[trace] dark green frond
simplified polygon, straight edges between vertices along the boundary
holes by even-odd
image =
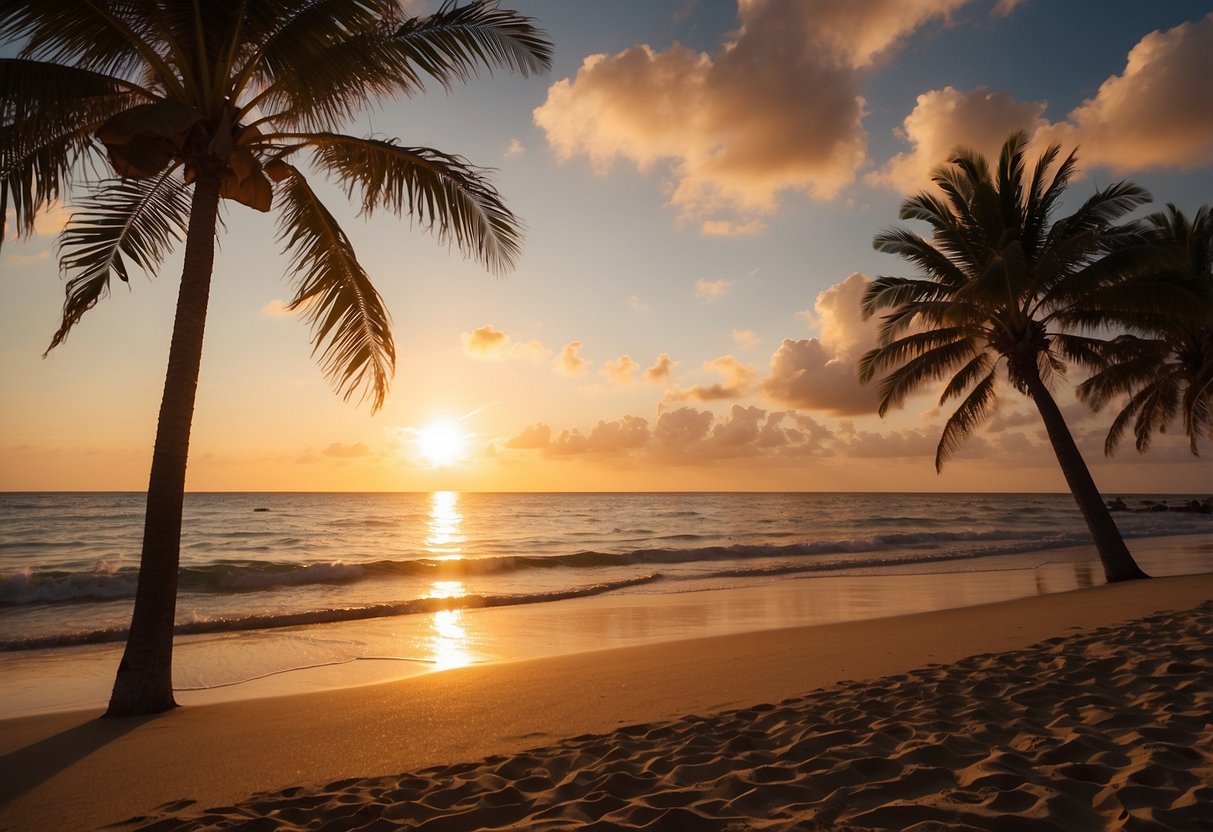
[[[884,276],[878,276],[868,285],[861,303],[861,310],[865,319],[885,308],[897,308],[909,303],[946,300],[950,292],[948,288],[934,281],[918,279]]]
[[[280,237],[289,256],[297,290],[289,308],[300,311],[312,328],[313,351],[334,387],[348,400],[360,391],[360,399],[370,398],[373,411],[383,405],[395,366],[395,351],[388,312],[356,256],[349,239],[297,170],[283,163],[277,197],[280,213]]]
[[[996,374],[992,368],[973,388],[970,393],[945,424],[937,450],[935,464],[937,472],[941,472],[944,462],[954,454],[968,437],[988,418],[996,402],[995,386]]]
[[[1053,346],[1064,359],[1092,370],[1097,370],[1105,368],[1118,357],[1124,355],[1115,342],[1067,333],[1055,333],[1051,338]]]
[[[964,338],[952,341],[923,353],[894,370],[880,382],[878,390],[879,414],[883,417],[890,407],[898,406],[911,394],[926,384],[944,377],[960,364],[969,360],[975,354],[976,346],[971,339]],[[879,358],[865,355],[863,361],[879,362]]]
[[[163,60],[162,45],[156,27],[157,15],[151,4],[138,2],[82,2],[78,0],[7,0],[0,18],[0,41],[25,43],[21,57],[77,67],[116,77],[134,78],[141,70],[152,69],[159,84],[179,90],[176,75]]]
[[[966,392],[978,377],[987,375],[992,371],[996,363],[987,352],[981,352],[957,372],[949,382],[942,394],[939,401],[940,405]]]
[[[22,59],[0,59],[0,245],[4,237],[7,209],[12,208],[18,236],[31,234],[36,214],[58,199],[69,186],[74,166],[81,156],[93,150],[91,131],[106,120],[140,99],[139,95],[110,78],[95,72]]]
[[[868,352],[859,362],[858,371],[859,380],[863,383],[869,382],[876,373],[890,366],[901,365],[919,356],[928,351],[968,337],[967,331],[960,328],[949,328],[928,330],[910,335]]]
[[[377,76],[401,70],[379,53],[360,57],[357,47],[341,48],[350,39],[379,37],[404,20],[400,5],[394,0],[309,0],[305,2],[248,4],[244,21],[249,43],[248,51],[240,56],[242,68],[233,80],[232,89],[238,95],[253,82],[268,89],[273,101],[308,103],[304,97],[308,90],[326,89],[339,79],[353,80],[375,72],[375,90],[387,90],[390,80]],[[419,85],[420,79],[406,74],[402,82],[415,86]],[[331,104],[322,102],[319,109],[332,108]]]
[[[175,244],[184,238],[190,210],[189,190],[171,170],[156,180],[109,180],[101,182],[72,215],[59,240],[61,270],[68,276],[62,322],[47,349],[48,353],[63,341],[80,318],[109,292],[110,280],[114,275],[124,282],[130,282],[127,261],[152,276]]]
[[[516,12],[497,8],[497,0],[479,0],[460,6],[451,0],[447,0],[438,11],[428,17],[409,19],[394,33],[393,40],[409,63],[449,88],[453,80],[466,81],[482,67],[491,71],[494,66],[500,66],[527,76],[551,69],[552,44],[545,33],[535,25],[535,21]]]
[[[363,211],[368,214],[381,207],[398,214],[407,213],[428,229],[435,230],[440,240],[453,241],[469,256],[473,256],[496,274],[511,269],[520,251],[522,225],[505,206],[499,194],[485,178],[486,171],[468,164],[464,159],[427,148],[402,147],[389,140],[361,139],[333,134],[317,134],[311,141],[319,166],[339,179],[352,197],[356,194],[361,198]]]
[[[966,278],[964,272],[941,250],[907,229],[901,228],[891,228],[881,232],[874,238],[874,248],[878,251],[899,256],[915,264],[923,273],[944,286],[955,287],[963,284]]]

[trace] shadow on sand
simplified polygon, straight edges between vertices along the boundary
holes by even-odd
[[[140,726],[163,715],[154,716],[104,719],[81,716],[85,721],[0,756],[0,806],[3,806],[77,763],[108,744]]]

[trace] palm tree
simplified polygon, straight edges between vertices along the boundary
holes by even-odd
[[[1105,454],[1111,455],[1131,424],[1139,453],[1148,450],[1154,431],[1162,432],[1179,414],[1193,454],[1198,455],[1198,439],[1213,438],[1213,217],[1208,206],[1202,206],[1190,222],[1180,210],[1169,204],[1167,210],[1148,216],[1157,243],[1174,246],[1183,253],[1180,267],[1155,276],[1188,295],[1183,314],[1160,315],[1141,322],[1137,328],[1142,334],[1124,334],[1114,339],[1097,372],[1077,387],[1078,395],[1097,411],[1111,401],[1129,397],[1111,425],[1105,444]]]
[[[221,200],[234,201],[263,212],[277,209],[279,236],[295,283],[292,303],[311,324],[314,352],[337,392],[382,406],[396,360],[389,315],[347,237],[304,176],[308,167],[338,181],[367,214],[381,208],[410,217],[497,273],[509,269],[520,251],[521,227],[481,170],[460,157],[383,138],[360,138],[339,132],[343,123],[384,97],[420,92],[427,76],[445,87],[496,66],[530,75],[550,66],[551,44],[531,20],[484,0],[457,7],[449,2],[429,17],[407,18],[394,0],[6,0],[0,15],[0,39],[24,44],[17,58],[0,60],[0,217],[11,207],[19,235],[32,233],[35,216],[92,171],[109,168],[114,178],[88,182],[89,189],[60,239],[61,265],[68,278],[62,322],[47,351],[62,343],[81,316],[107,294],[112,277],[127,281],[130,264],[153,274],[176,242],[185,239],[184,264],[150,474],[139,580],[131,626],[106,715],[155,713],[174,707],[171,666],[184,480]]]
[[[889,369],[878,385],[880,416],[923,386],[950,376],[939,403],[962,399],[944,427],[936,455],[937,471],[995,408],[999,366],[1004,365],[1011,386],[1032,400],[1039,412],[1068,485],[1092,535],[1109,582],[1146,577],[1129,552],[1098,491],[1050,389],[1051,378],[1064,373],[1066,360],[1090,363],[1099,343],[1072,331],[1117,321],[1117,311],[1148,303],[1149,291],[1125,279],[1150,258],[1134,227],[1117,228],[1112,223],[1150,198],[1140,187],[1122,182],[1098,191],[1072,214],[1048,224],[1077,164],[1073,152],[1049,175],[1061,147],[1047,147],[1029,174],[1025,167],[1026,134],[1017,132],[1004,144],[995,172],[981,156],[962,148],[931,177],[943,195],[922,192],[904,200],[899,218],[926,221],[934,231],[930,242],[902,226],[886,230],[875,237],[875,249],[903,257],[918,268],[920,277],[876,277],[861,303],[865,317],[885,308],[877,347],[860,358],[859,377],[864,382]]]

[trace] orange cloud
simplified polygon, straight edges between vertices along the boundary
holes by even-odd
[[[729,279],[721,279],[710,281],[700,277],[695,284],[695,297],[706,300],[714,300],[724,295],[728,288],[733,285],[734,281]]]
[[[519,449],[538,449],[547,447],[550,443],[551,429],[547,424],[537,423],[527,427],[519,434],[505,441],[504,446],[508,448]]]
[[[752,330],[746,330],[734,329],[731,334],[734,341],[741,349],[748,350],[756,348],[759,343],[759,337]]]
[[[1035,131],[1046,124],[1042,116],[1046,106],[1044,102],[1017,102],[1006,92],[989,92],[984,86],[963,94],[951,86],[919,95],[914,109],[905,119],[898,134],[912,145],[912,150],[896,155],[877,171],[868,174],[866,181],[887,186],[898,192],[913,192],[929,186],[931,170],[944,163],[958,145],[970,148],[989,158],[995,158],[1008,135],[1019,130]]]
[[[1044,130],[1038,138],[1066,146],[1081,145],[1081,158],[1086,166],[1103,165],[1120,172],[1160,168],[1190,169],[1213,163],[1213,85],[1210,81],[1210,55],[1213,51],[1213,13],[1200,20],[1186,23],[1164,32],[1155,31],[1142,38],[1129,52],[1124,72],[1106,79],[1095,96],[1070,113],[1067,121]]]
[[[549,87],[547,101],[534,111],[534,119],[561,160],[585,155],[599,174],[607,172],[618,158],[630,161],[644,172],[665,161],[671,174],[670,203],[684,219],[700,222],[705,233],[754,233],[757,218],[774,210],[781,191],[803,192],[819,199],[831,199],[851,181],[867,155],[860,73],[926,21],[943,17],[968,0],[873,0],[869,2],[738,0],[739,28],[715,55],[698,53],[677,44],[662,52],[641,44],[613,55],[597,54],[587,57],[574,78],[561,80]]]
[[[615,360],[605,362],[600,371],[601,375],[619,386],[627,387],[634,384],[634,374],[639,366],[630,356],[625,354]]]
[[[862,353],[876,345],[877,319],[864,321],[859,311],[861,298],[869,282],[864,275],[856,273],[818,295],[810,319],[817,323],[821,337],[797,340],[785,339],[770,361],[770,372],[762,384],[763,391],[770,399],[787,405],[843,415],[875,412],[876,407],[875,389],[860,385],[856,373],[856,363]]]
[[[525,358],[535,360],[545,358],[549,353],[548,349],[540,342],[533,340],[525,343],[513,341],[509,335],[489,325],[485,325],[471,332],[460,333],[464,354],[480,360],[499,361],[514,358]]]
[[[866,181],[906,192],[928,187],[930,170],[944,162],[958,144],[994,158],[1008,135],[1017,130],[1027,130],[1036,148],[1059,143],[1066,153],[1078,146],[1080,162],[1086,168],[1105,166],[1119,173],[1160,168],[1190,169],[1213,163],[1213,85],[1208,83],[1208,56],[1213,49],[1213,17],[1213,13],[1200,20],[1144,36],[1129,53],[1124,71],[1105,80],[1096,95],[1069,113],[1065,120],[1053,124],[1044,118],[1045,102],[1017,102],[1007,92],[991,92],[983,86],[965,94],[951,87],[923,93],[897,133],[912,146],[866,177]]]
[[[572,341],[565,345],[553,363],[553,367],[558,373],[571,377],[585,376],[591,363],[578,354],[583,345],[581,341]]]
[[[704,362],[704,369],[723,376],[724,382],[708,385],[696,385],[684,390],[673,390],[668,393],[667,398],[672,401],[684,401],[689,400],[707,402],[741,398],[748,393],[755,372],[731,355],[727,355]]]
[[[337,458],[356,458],[370,455],[372,451],[363,443],[359,442],[352,445],[347,445],[335,442],[326,447],[321,453],[326,456]]]
[[[652,366],[645,370],[643,378],[646,383],[655,384],[668,384],[670,379],[673,368],[677,363],[671,359],[668,353],[661,353]]]

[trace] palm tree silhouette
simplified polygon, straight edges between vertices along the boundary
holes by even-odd
[[[877,345],[859,360],[859,378],[865,383],[887,370],[878,387],[880,416],[922,387],[950,376],[939,403],[962,399],[946,423],[936,453],[937,471],[994,410],[999,366],[1005,364],[1009,384],[1036,404],[1066,480],[1090,531],[1109,582],[1145,577],[1127,549],[1050,391],[1051,377],[1064,373],[1066,360],[1090,361],[1092,339],[1076,335],[1074,330],[1118,321],[1118,310],[1144,295],[1125,288],[1126,279],[1146,259],[1137,229],[1112,225],[1117,219],[1150,199],[1140,187],[1122,182],[1097,192],[1072,214],[1049,225],[1049,219],[1077,166],[1073,152],[1049,175],[1061,147],[1047,147],[1028,176],[1024,159],[1027,137],[1023,132],[1012,135],[1002,148],[996,172],[979,155],[962,148],[931,177],[943,196],[923,192],[904,200],[899,218],[927,222],[934,232],[930,242],[902,226],[886,230],[875,237],[875,249],[900,256],[918,268],[920,277],[876,277],[861,303],[867,318],[885,308]]]
[[[380,208],[410,216],[496,273],[511,268],[520,250],[521,226],[482,171],[458,156],[382,138],[360,138],[339,133],[342,124],[381,98],[422,91],[427,76],[445,87],[496,66],[530,75],[550,66],[551,43],[531,19],[497,7],[495,0],[445,5],[428,17],[408,18],[397,0],[261,0],[257,2],[10,0],[0,14],[0,38],[24,44],[17,58],[0,60],[0,218],[11,206],[19,235],[32,234],[35,217],[91,170],[108,166],[116,177],[94,182],[60,238],[61,264],[68,278],[62,322],[47,352],[108,292],[112,277],[127,281],[130,264],[153,274],[176,242],[185,239],[184,263],[150,473],[138,586],[131,627],[106,715],[147,714],[172,708],[171,663],[184,482],[221,200],[235,201],[262,212],[277,209],[279,234],[294,280],[292,307],[311,324],[314,352],[337,392],[382,406],[396,360],[389,315],[342,229],[309,184],[307,167],[333,178],[369,213]]]
[[[1202,206],[1190,221],[1178,208],[1169,204],[1166,211],[1148,216],[1157,243],[1176,247],[1182,253],[1179,268],[1166,270],[1153,277],[1184,294],[1186,303],[1176,313],[1143,317],[1134,327],[1141,335],[1129,333],[1115,338],[1102,354],[1098,371],[1076,388],[1080,397],[1097,411],[1122,396],[1129,397],[1111,425],[1105,444],[1105,453],[1111,455],[1131,424],[1139,453],[1148,450],[1154,431],[1161,432],[1179,414],[1193,454],[1198,455],[1198,439],[1213,438],[1213,217],[1208,206]]]

